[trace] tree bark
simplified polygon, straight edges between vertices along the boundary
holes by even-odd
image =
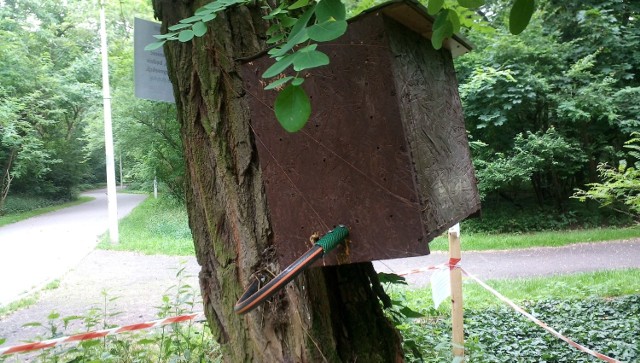
[[[169,42],[164,47],[170,78],[173,83],[186,165],[186,201],[198,262],[201,266],[200,282],[205,312],[215,338],[220,344],[226,362],[402,362],[401,336],[384,315],[374,290],[379,284],[371,263],[312,269],[304,273],[268,302],[245,316],[237,316],[232,308],[255,272],[277,273],[286,266],[278,266],[273,254],[269,214],[259,162],[250,125],[251,115],[236,59],[252,55],[263,50],[267,24],[263,21],[260,7],[242,7],[227,11],[212,22],[206,35],[187,43]],[[153,0],[155,14],[162,22],[163,31],[183,18],[189,17],[203,3],[181,0]]]

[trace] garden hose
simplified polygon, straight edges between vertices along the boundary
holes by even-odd
[[[261,280],[257,277],[236,303],[234,310],[237,314],[244,314],[252,310],[267,299],[272,296],[305,269],[314,263],[317,259],[333,250],[334,248],[348,237],[349,231],[347,227],[343,225],[339,225],[319,239],[310,250],[300,257],[264,286],[259,288]]]

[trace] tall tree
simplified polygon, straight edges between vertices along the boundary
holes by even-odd
[[[258,270],[278,271],[283,268],[274,259],[270,244],[269,214],[264,195],[263,181],[249,124],[251,115],[243,89],[237,58],[253,55],[264,49],[268,23],[262,18],[264,10],[257,6],[230,9],[213,21],[212,31],[189,43],[167,43],[164,48],[174,89],[186,162],[186,200],[198,261],[201,266],[200,281],[206,315],[217,340],[221,343],[224,359],[229,362],[398,362],[403,360],[400,336],[384,315],[378,300],[379,284],[371,263],[358,264],[309,270],[267,304],[247,316],[238,316],[233,311],[234,304],[250,281],[251,272]],[[158,18],[162,20],[163,30],[191,15],[203,2],[155,0],[153,5]]]

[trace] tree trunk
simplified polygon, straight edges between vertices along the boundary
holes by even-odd
[[[173,83],[186,163],[186,202],[198,260],[201,266],[200,283],[206,316],[216,339],[221,345],[225,362],[402,362],[403,358],[400,335],[385,317],[373,288],[380,286],[371,263],[312,269],[304,273],[268,302],[245,316],[237,316],[232,308],[255,272],[264,271],[276,274],[286,266],[279,266],[273,255],[268,209],[259,162],[250,125],[251,113],[247,105],[236,59],[256,54],[264,47],[264,35],[267,25],[261,17],[260,6],[252,8],[241,7],[230,11],[214,20],[205,36],[188,43],[168,42],[165,47],[170,79]],[[154,0],[155,15],[162,21],[164,29],[191,15],[202,3],[172,0]]]

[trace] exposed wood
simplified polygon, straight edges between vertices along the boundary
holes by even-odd
[[[454,357],[464,357],[464,328],[463,317],[464,313],[462,283],[462,270],[453,267],[450,271],[451,297],[452,305],[452,349]],[[460,228],[458,224],[449,230],[448,234],[449,248],[449,258],[456,261],[461,259],[461,251]]]
[[[445,49],[435,50],[430,43],[395,20],[386,18],[385,23],[391,47],[395,85],[399,102],[402,121],[413,163],[416,183],[422,206],[422,218],[427,234],[426,239],[431,240],[453,225],[480,210],[480,201],[474,172],[471,162],[470,153],[451,53]]]

